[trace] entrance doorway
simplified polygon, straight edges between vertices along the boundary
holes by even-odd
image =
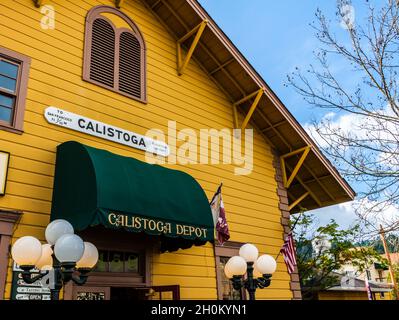
[[[129,301],[152,300],[180,300],[180,286],[156,286],[151,288],[117,287],[105,287],[73,286],[72,300],[122,300]]]
[[[89,275],[87,282],[84,286],[77,286],[71,282],[66,285],[64,295],[64,300],[180,300],[180,288],[178,285],[164,286],[151,286],[151,273],[150,268],[153,252],[159,252],[159,244],[156,237],[151,237],[146,235],[107,229],[100,227],[93,227],[79,233],[79,235],[96,245],[99,250],[99,259],[96,266]]]

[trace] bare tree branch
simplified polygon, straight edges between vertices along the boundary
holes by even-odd
[[[288,82],[310,105],[333,112],[310,126],[310,132],[328,156],[350,182],[360,186],[356,212],[371,234],[378,231],[371,227],[377,219],[384,222],[384,227],[388,230],[399,230],[399,216],[389,216],[389,212],[399,211],[399,101],[398,92],[399,48],[399,5],[397,1],[389,0],[385,2],[363,0],[368,12],[367,18],[351,21],[341,9],[352,5],[350,0],[337,0],[337,9],[336,16],[339,22],[344,22],[345,32],[341,30],[334,31],[331,21],[318,9],[316,13],[316,23],[311,24],[321,45],[315,53],[315,64],[310,65],[305,72],[299,68],[288,76]],[[337,64],[345,64],[346,71],[344,75],[335,68]],[[349,79],[354,81],[348,86]]]

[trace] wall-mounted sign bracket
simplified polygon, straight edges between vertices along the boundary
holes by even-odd
[[[194,52],[205,29],[208,23],[208,20],[203,20],[200,24],[190,31],[184,36],[178,40],[177,41],[177,70],[179,75],[185,74],[184,73],[184,72],[188,64],[191,59]],[[183,61],[182,54],[182,44],[192,36],[195,34],[196,33],[195,37],[190,47],[184,60]]]

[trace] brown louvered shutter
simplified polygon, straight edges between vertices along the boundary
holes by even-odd
[[[131,95],[137,98],[142,98],[142,72],[141,51],[142,49],[140,43],[134,34],[127,32],[122,32],[120,36],[119,59],[119,89],[120,91]]]
[[[113,28],[106,20],[99,18],[93,21],[92,34],[90,68],[90,79],[98,82],[112,88],[114,87],[114,76],[115,54],[115,33]]]

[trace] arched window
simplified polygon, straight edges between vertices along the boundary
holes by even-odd
[[[83,79],[87,81],[143,102],[147,101],[146,92],[146,50],[144,41],[141,32],[133,21],[125,14],[119,10],[108,6],[98,6],[90,10],[86,19],[86,26],[84,56]]]

